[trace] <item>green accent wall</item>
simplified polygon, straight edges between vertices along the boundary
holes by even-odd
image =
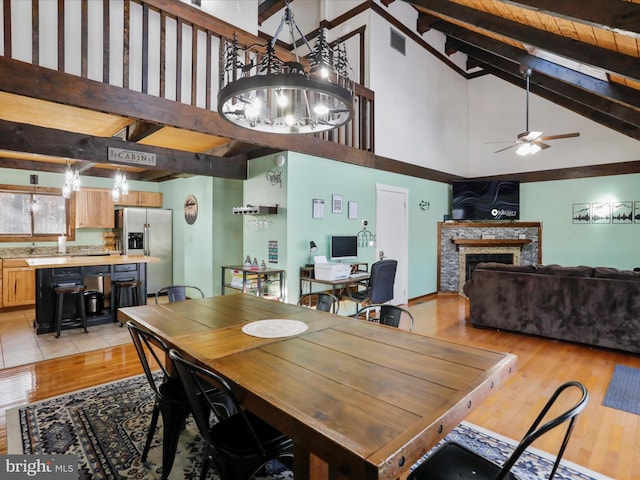
[[[541,221],[543,226],[542,241],[542,262],[546,264],[605,266],[623,269],[632,269],[640,266],[640,219],[635,223],[577,224],[572,221],[574,204],[640,202],[640,174],[625,175],[521,184],[521,221]]]

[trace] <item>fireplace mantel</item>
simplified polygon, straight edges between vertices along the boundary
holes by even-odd
[[[523,264],[537,264],[542,263],[542,224],[538,222],[498,222],[465,222],[445,221],[438,223],[438,230],[437,234],[438,242],[438,279],[437,290],[443,292],[459,292],[460,286],[460,253],[513,253],[514,261]]]
[[[472,246],[476,247],[489,246],[521,246],[532,242],[532,239],[479,239],[457,238],[452,238],[451,242],[459,246],[471,247]]]

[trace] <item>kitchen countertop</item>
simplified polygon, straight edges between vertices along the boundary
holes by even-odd
[[[44,247],[38,246],[33,249],[28,247],[18,247],[0,248],[0,259],[30,258],[47,257],[67,257],[77,255],[120,255],[122,251],[109,251],[100,246],[70,246],[64,254],[58,252],[58,247]]]
[[[24,259],[28,265],[37,269],[52,268],[56,268],[68,266],[85,266],[108,265],[135,263],[151,263],[160,262],[160,258],[140,255],[136,256],[131,255],[90,255],[42,257],[33,257]]]

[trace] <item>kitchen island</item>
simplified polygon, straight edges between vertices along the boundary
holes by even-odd
[[[158,258],[146,256],[130,256],[129,255],[90,255],[68,256],[36,257],[26,259],[27,264],[35,269],[36,313],[34,325],[37,334],[55,332],[56,297],[54,291],[54,286],[65,285],[85,285],[87,289],[85,306],[88,306],[87,319],[88,326],[117,322],[116,292],[112,285],[117,282],[132,281],[141,283],[139,294],[140,299],[146,299],[146,263],[159,262]],[[65,305],[64,314],[71,313],[72,305]],[[74,325],[63,325],[63,328],[74,328]]]

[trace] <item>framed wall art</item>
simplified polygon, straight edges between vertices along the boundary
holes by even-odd
[[[591,219],[590,208],[590,203],[577,203],[573,204],[572,217],[572,223],[577,224],[589,224]]]
[[[313,199],[312,204],[312,218],[315,219],[323,219],[325,215],[325,207],[324,200],[322,199]]]
[[[591,218],[593,224],[607,224],[611,223],[611,203],[591,203]]]
[[[336,194],[332,195],[332,213],[337,213],[339,214],[343,213],[343,196],[341,195],[334,195]]]
[[[612,223],[617,224],[627,224],[633,222],[633,202],[627,201],[629,202],[617,202],[612,204]]]

